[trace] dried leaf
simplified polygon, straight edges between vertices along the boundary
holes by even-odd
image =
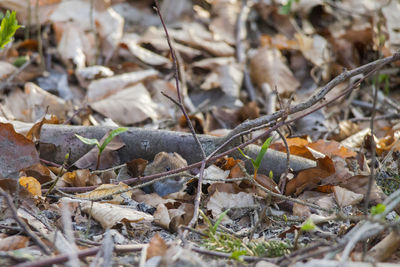
[[[137,123],[149,118],[156,120],[159,116],[156,110],[157,106],[152,100],[148,91],[142,84],[139,84],[128,88],[107,98],[90,104],[93,109],[119,123],[126,125]]]
[[[9,124],[0,123],[0,151],[3,151],[0,154],[0,176],[5,177],[10,175],[14,175],[22,169],[38,163],[39,163],[39,158],[38,153],[33,142],[27,139],[22,135],[15,132],[13,126]]]
[[[41,184],[33,177],[28,177],[24,176],[19,179],[19,184],[23,187],[34,196],[40,196],[42,195],[41,190]]]
[[[105,203],[100,203],[88,201],[83,201],[81,204],[81,208],[83,212],[90,213],[93,218],[101,224],[104,229],[111,228],[119,224],[124,220],[128,220],[131,224],[140,222],[144,223],[148,223],[153,221],[153,216],[146,213],[121,206]]]
[[[155,256],[164,256],[168,248],[168,246],[164,240],[162,239],[158,233],[156,233],[152,238],[149,243],[149,247],[147,249],[146,260],[147,260]]]
[[[280,53],[279,50],[266,48],[260,48],[257,52],[251,59],[251,75],[252,79],[260,88],[263,83],[268,83],[272,88],[276,88],[280,94],[289,94],[295,91],[300,84],[293,75],[290,70],[284,62]]]

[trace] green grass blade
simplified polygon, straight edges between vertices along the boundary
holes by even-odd
[[[74,135],[79,139],[79,140],[88,145],[97,145],[100,149],[100,145],[97,139],[87,138],[81,136],[77,134]]]
[[[239,147],[238,150],[243,156],[244,157],[252,162],[253,166],[254,168],[255,166],[254,167],[255,162],[252,158],[245,154],[244,153]]]
[[[123,128],[121,127],[116,129],[112,131],[111,131],[107,137],[99,148],[100,152],[101,153],[112,140],[118,135],[128,130],[128,128]]]
[[[213,234],[215,234],[218,227],[222,221],[223,219],[229,211],[231,209],[229,209],[225,210],[223,213],[222,212],[219,216],[216,222],[211,229],[210,229]]]
[[[271,136],[265,141],[261,148],[260,152],[258,154],[254,164],[255,169],[258,169],[265,154],[271,143],[273,137]]]

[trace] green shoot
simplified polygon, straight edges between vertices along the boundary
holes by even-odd
[[[16,12],[12,10],[11,14],[7,9],[5,16],[2,18],[0,26],[0,49],[4,48],[6,44],[10,42],[12,39],[17,29],[21,27],[21,25],[18,25],[18,22],[16,18]]]
[[[305,232],[309,232],[314,230],[316,227],[316,225],[314,223],[311,218],[308,218],[303,224],[301,227],[301,231]]]
[[[259,153],[258,154],[256,158],[256,160],[254,160],[243,152],[239,147],[238,149],[239,151],[245,158],[250,160],[251,161],[254,168],[254,178],[256,178],[258,170],[261,164],[261,162],[271,143],[273,137],[271,136],[264,142]]]
[[[386,210],[386,206],[383,204],[380,203],[375,206],[371,207],[371,214],[374,215],[380,214],[384,212]]]
[[[98,152],[97,162],[96,169],[100,168],[99,167],[101,154],[109,143],[118,135],[128,130],[128,128],[117,128],[109,133],[107,137],[101,145],[98,140],[94,138],[86,138],[76,134],[75,135],[80,141],[88,145],[95,145],[97,146],[99,151]]]
[[[216,222],[213,226],[210,227],[210,230],[212,234],[215,234],[217,230],[218,226],[219,226],[223,219],[229,211],[231,209],[227,209],[227,210],[222,213],[221,213]]]
[[[280,7],[280,8],[278,12],[279,12],[279,14],[283,15],[287,15],[291,13],[292,4],[295,2],[299,2],[299,0],[288,0],[286,4]]]

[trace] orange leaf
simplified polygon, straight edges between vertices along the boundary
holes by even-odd
[[[19,179],[19,184],[24,187],[34,196],[41,196],[41,185],[34,177],[28,176],[30,177],[24,176]]]

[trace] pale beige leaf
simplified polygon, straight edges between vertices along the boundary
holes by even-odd
[[[270,49],[266,47],[259,49],[255,55],[251,59],[251,76],[253,80],[260,88],[263,83],[268,83],[272,88],[276,88],[280,94],[289,94],[295,91],[300,84],[293,75],[291,71],[284,62],[281,53],[276,49]]]
[[[124,221],[131,223],[146,222],[144,223],[151,222],[154,220],[153,216],[146,213],[121,206],[111,204],[107,203],[100,203],[88,201],[83,201],[81,204],[82,211],[91,214],[92,218],[93,218],[101,224],[104,229],[111,228]]]
[[[114,94],[120,91],[126,87],[133,85],[151,77],[155,77],[159,73],[153,69],[148,70],[126,73],[119,75],[94,81],[89,85],[87,95],[89,102],[93,102],[97,101]]]
[[[108,196],[112,193],[112,203],[115,204],[121,204],[124,200],[125,199],[130,199],[132,193],[128,191],[123,193],[115,194],[116,193],[127,189],[130,187],[126,184],[121,182],[117,185],[113,184],[103,184],[98,187],[94,190],[89,192],[75,195],[75,197],[87,199],[95,199],[103,197]]]
[[[236,27],[237,19],[240,9],[241,1],[212,1],[212,7],[211,11],[214,16],[211,22],[209,27],[212,32],[217,40],[222,40],[226,42],[231,45],[234,45],[236,41]]]
[[[18,69],[13,65],[5,61],[0,61],[0,81],[4,80],[6,78],[10,75],[15,71]]]
[[[148,91],[142,84],[139,84],[125,89],[105,99],[89,104],[93,109],[107,117],[108,117],[115,121],[125,125],[137,123],[149,118],[154,120],[158,118],[158,113],[156,112],[157,106],[152,100]]]
[[[160,66],[171,67],[171,61],[168,59],[153,52],[138,45],[136,39],[138,38],[132,38],[131,35],[127,35],[122,39],[121,43],[126,45],[131,53],[136,57],[145,63],[154,66]]]
[[[359,204],[363,199],[364,198],[363,194],[358,194],[339,186],[334,186],[333,189],[334,194],[336,201],[340,207],[344,207],[346,206]]]
[[[400,25],[400,3],[397,1],[390,1],[389,5],[387,5],[382,8],[382,12],[386,20],[386,23],[387,29],[389,33],[389,38],[392,52],[394,52],[399,48],[400,44],[400,33],[399,29]]]
[[[232,208],[244,208],[248,207],[249,208],[255,205],[255,201],[253,196],[249,193],[241,192],[237,194],[233,194],[229,193],[216,191],[210,198],[207,204],[207,209],[211,211],[214,219],[218,218],[219,215],[227,209]],[[226,215],[222,221],[222,222],[227,223],[232,220]]]

